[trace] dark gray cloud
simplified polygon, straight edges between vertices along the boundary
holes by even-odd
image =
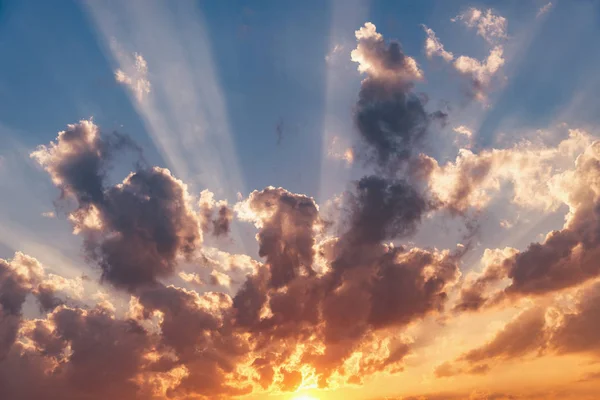
[[[77,124],[68,125],[66,130],[59,132],[56,142],[52,142],[47,146],[40,146],[31,156],[39,162],[50,174],[54,183],[61,189],[63,195],[73,195],[82,206],[92,203],[97,204],[102,203],[104,192],[104,183],[111,159],[116,151],[122,149],[131,149],[137,152],[141,152],[138,146],[127,137],[116,132],[111,134],[101,135],[99,129],[93,122],[84,120]]]
[[[375,176],[365,176],[356,183],[356,191],[349,194],[347,205],[349,213],[349,222],[350,226],[347,232],[342,236],[342,240],[348,240],[352,245],[367,244],[376,244],[384,240],[390,240],[405,237],[413,234],[424,213],[434,208],[435,204],[427,200],[411,185],[406,180],[396,179],[391,179]]]
[[[105,175],[114,150],[124,147],[138,148],[127,137],[119,134],[102,135],[97,126],[90,121],[82,121],[78,124],[69,125],[67,130],[59,133],[57,140],[49,145],[41,147],[31,155],[48,171],[56,185],[67,194],[72,195],[78,200],[78,208],[69,215],[76,228],[84,237],[87,255],[98,263],[102,270],[102,278],[118,286],[132,290],[137,286],[155,283],[158,278],[172,274],[178,254],[190,256],[200,243],[201,237],[198,219],[190,208],[186,185],[172,176],[168,170],[156,167],[141,169],[129,175],[121,184],[106,188]]]
[[[174,272],[178,254],[190,257],[199,245],[201,240],[199,223],[194,213],[189,207],[187,190],[184,184],[173,177],[168,170],[155,167],[150,169],[140,170],[132,174],[121,184],[105,190],[105,205],[99,209],[100,226],[88,227],[82,231],[86,239],[86,249],[91,258],[97,261],[103,271],[102,277],[115,285],[132,289],[136,286],[155,283],[158,278],[168,276]],[[86,215],[80,221],[85,222]]]
[[[383,168],[397,168],[400,164],[418,153],[433,120],[445,120],[446,116],[442,111],[431,113],[425,110],[426,97],[413,93],[414,81],[422,79],[422,74],[414,59],[404,54],[401,45],[396,42],[386,43],[373,24],[368,23],[356,33],[358,43],[356,48],[352,53],[352,59],[359,64],[359,70],[368,76],[362,81],[355,112],[355,123],[361,138],[367,146],[365,150]]]
[[[310,275],[314,274],[312,267],[314,255],[315,233],[315,226],[319,219],[317,206],[313,199],[304,195],[293,194],[281,188],[271,187],[251,193],[246,203],[252,212],[260,216],[262,225],[258,233],[259,255],[265,257],[267,265],[270,271],[270,285],[274,287],[282,287],[301,274]]]

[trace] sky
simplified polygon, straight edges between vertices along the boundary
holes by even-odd
[[[600,2],[589,0],[467,1],[309,0],[305,1],[245,0],[217,1],[0,0],[0,398],[5,399],[140,399],[407,400],[596,399],[600,388],[600,163],[599,66]]]

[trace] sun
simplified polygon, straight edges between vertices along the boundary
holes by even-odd
[[[294,397],[290,400],[320,400],[317,398],[312,396],[306,395],[300,395],[295,397]]]

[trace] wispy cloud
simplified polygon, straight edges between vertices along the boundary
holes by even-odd
[[[548,13],[553,7],[553,3],[551,2],[548,3],[540,8],[537,13],[536,16],[538,18]]]
[[[507,39],[507,19],[501,16],[494,14],[492,10],[488,9],[484,11],[476,8],[469,8],[469,9],[450,20],[454,22],[461,22],[470,29],[476,29],[478,35],[480,36],[490,43],[492,43],[500,39]]]
[[[116,81],[128,86],[135,96],[138,102],[142,102],[151,90],[151,85],[148,79],[148,68],[147,63],[141,54],[133,53],[131,63],[122,67],[125,69],[118,68],[115,72],[115,77]]]

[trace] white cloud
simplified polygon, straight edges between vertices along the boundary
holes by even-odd
[[[468,56],[462,55],[455,58],[454,54],[446,50],[438,37],[433,30],[424,25],[422,25],[427,35],[425,43],[425,52],[428,58],[435,56],[441,57],[445,61],[449,63],[461,74],[469,78],[472,85],[470,89],[474,97],[478,100],[484,102],[486,99],[493,77],[505,63],[504,55],[504,46],[499,44],[494,46],[485,60],[478,60]],[[452,20],[460,19],[469,27],[482,25],[481,31],[478,27],[478,33],[484,35],[489,42],[492,37],[506,37],[505,29],[506,21],[503,17],[494,16],[489,9],[486,15],[476,9],[469,10]],[[499,18],[503,23],[496,22]],[[504,28],[497,27],[496,25],[504,26]]]
[[[48,212],[43,212],[41,215],[46,218],[55,218],[56,216],[55,212],[53,211],[46,211]]]
[[[148,79],[148,69],[147,62],[141,54],[137,53],[133,53],[129,65],[124,66],[125,70],[119,68],[115,72],[115,78],[117,82],[128,86],[140,103],[151,91],[151,85]]]
[[[472,130],[463,125],[461,125],[454,128],[453,129],[454,132],[458,134],[455,140],[455,144],[465,148],[470,148],[472,143],[473,134]]]
[[[419,80],[423,79],[423,73],[419,68],[415,59],[407,55],[401,54],[402,58],[391,63],[389,50],[381,34],[376,31],[376,27],[372,22],[368,22],[354,33],[357,40],[357,47],[351,53],[351,61],[358,63],[358,71],[362,73],[366,73],[372,77],[398,79],[409,81]]]
[[[537,13],[536,18],[538,18],[547,13],[552,9],[554,3],[550,2],[540,8]]]
[[[484,12],[475,8],[469,8],[468,10],[452,19],[453,22],[461,21],[469,28],[476,28],[478,35],[482,37],[487,41],[491,43],[499,39],[507,39],[507,19],[501,16],[493,14],[492,10],[489,9]]]
[[[589,147],[592,141],[591,136],[585,132],[578,130],[569,130],[569,136],[556,145],[546,146],[525,142],[520,143],[511,148],[501,149],[490,149],[475,153],[467,149],[461,149],[455,161],[439,166],[435,162],[430,181],[431,190],[443,201],[453,205],[461,211],[467,207],[484,208],[492,198],[492,194],[498,193],[504,183],[511,183],[513,189],[512,202],[522,207],[552,211],[562,204],[568,204],[568,200],[565,196],[570,191],[564,190],[565,182],[573,181],[565,171],[570,171],[575,164],[577,157]]]
[[[454,128],[453,131],[457,133],[465,136],[469,138],[471,138],[473,134],[471,130],[465,126],[464,125],[460,125],[460,126]]]
[[[339,136],[334,136],[331,141],[329,146],[327,156],[333,159],[345,161],[347,165],[351,165],[354,161],[355,155],[354,157],[354,152],[352,148],[341,143]]]
[[[427,35],[427,38],[425,44],[425,51],[428,58],[432,58],[434,55],[443,58],[447,62],[451,62],[454,58],[453,53],[445,50],[443,44],[439,40],[433,30],[424,25],[422,25]]]
[[[473,93],[476,98],[481,101],[485,100],[486,96],[486,92],[490,85],[492,78],[504,64],[505,60],[503,56],[503,46],[499,45],[491,49],[490,53],[485,61],[480,61],[471,57],[465,56],[458,57],[454,62],[455,69],[462,74],[470,77],[473,83]]]

